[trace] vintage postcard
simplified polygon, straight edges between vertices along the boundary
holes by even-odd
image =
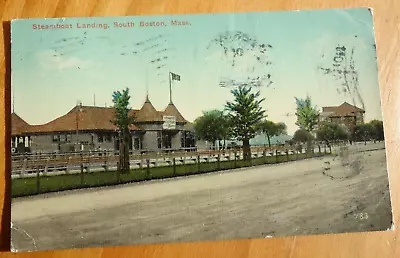
[[[162,16],[26,19],[12,21],[12,123],[10,152],[12,160],[12,250],[17,252],[106,246],[279,237],[284,236],[391,230],[393,226],[379,85],[372,11],[367,8],[349,9]]]

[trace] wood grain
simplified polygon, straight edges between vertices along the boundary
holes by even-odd
[[[400,108],[399,82],[400,82],[399,28],[400,0],[373,0],[369,1],[355,0],[344,0],[326,1],[316,0],[244,1],[226,0],[222,1],[212,0],[101,0],[88,0],[84,1],[74,0],[59,1],[55,0],[0,0],[0,13],[3,21],[2,34],[4,38],[4,45],[0,45],[0,52],[4,55],[0,63],[0,85],[4,86],[0,92],[0,120],[2,121],[0,133],[0,171],[1,175],[0,188],[2,214],[0,250],[9,250],[10,221],[9,180],[10,168],[8,152],[11,140],[6,137],[10,130],[9,116],[10,112],[9,29],[7,22],[15,18],[96,16],[145,15],[209,13],[280,10],[368,7],[373,7],[376,34],[381,94],[385,123],[385,129],[389,168],[389,174],[395,226],[398,226],[400,209],[399,203],[400,180],[399,175],[400,169],[398,164],[400,136],[400,121],[396,122]],[[45,252],[12,254],[5,251],[0,253],[0,257],[175,257],[279,257],[381,257],[400,257],[400,240],[397,240],[399,230],[395,231],[351,234],[308,236],[282,238],[174,244],[124,247],[114,247],[91,249],[65,250]]]

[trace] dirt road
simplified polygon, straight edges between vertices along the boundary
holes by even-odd
[[[275,236],[384,230],[391,227],[391,213],[386,161],[384,149],[366,152],[351,152],[349,157],[326,157],[281,164],[256,167],[168,180],[126,185],[117,187],[70,191],[62,193],[14,199],[12,206],[12,216],[13,224],[12,237],[13,247],[20,251],[90,247],[105,245],[125,245],[225,239],[256,238]]]

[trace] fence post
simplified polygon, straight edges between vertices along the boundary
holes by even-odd
[[[90,163],[91,165],[90,157],[91,157],[89,153],[87,164],[86,169],[89,174],[90,170]]]
[[[69,156],[68,159],[66,169],[66,170],[67,175],[70,171],[71,156]]]
[[[141,169],[143,169],[143,162],[144,164],[142,157],[140,158],[139,167]]]
[[[274,163],[278,163],[278,151],[276,148],[275,152],[275,156],[276,162]]]
[[[236,165],[237,161],[237,153],[238,152],[234,151],[234,167],[235,169],[237,167],[237,163]]]
[[[176,173],[176,159],[174,156],[172,160],[173,162],[173,174],[175,177]]]
[[[154,167],[158,167],[159,154],[157,151],[154,163]]]
[[[264,149],[262,154],[263,156],[263,162],[264,164],[267,163],[266,160],[266,150]]]
[[[37,192],[39,195],[40,191],[40,174],[39,165],[36,169],[36,182]]]
[[[220,170],[220,153],[218,153],[217,162],[217,169]]]
[[[182,155],[181,165],[183,165],[183,172],[186,176],[186,174],[190,174],[190,169],[189,169],[187,165],[186,167],[186,161],[189,154],[187,150],[185,150],[183,157]]]
[[[147,171],[146,169],[148,179],[150,175],[150,160],[148,157],[146,160],[146,165]]]
[[[252,154],[251,146],[250,149],[249,162],[249,166],[252,166],[253,152]]]
[[[198,170],[197,168],[198,172],[199,174],[200,172],[200,164],[201,160],[200,159],[200,155],[197,155],[197,164]]]
[[[84,173],[83,175],[84,171],[83,160],[83,155],[81,150],[80,155],[80,166],[81,174],[80,172],[81,176],[81,185],[85,184],[84,183]]]
[[[121,169],[120,163],[121,162],[117,161],[117,165],[116,178],[116,183],[118,184],[120,181],[120,167]]]
[[[286,154],[287,160],[289,163],[289,151],[290,150],[286,149]]]
[[[109,171],[108,170],[108,163],[107,165],[108,158],[109,157],[105,156],[104,165],[105,172]]]
[[[27,161],[26,157],[23,161],[22,174],[25,174],[27,167]]]
[[[45,165],[44,174],[45,176],[48,172],[48,165],[50,158],[47,158],[46,161]]]

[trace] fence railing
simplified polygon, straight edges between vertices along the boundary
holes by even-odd
[[[243,152],[235,150],[173,153],[154,155],[147,154],[130,156],[131,171],[127,173],[116,172],[117,163],[119,159],[117,155],[99,156],[81,156],[76,159],[71,156],[66,159],[45,159],[17,161],[13,163],[12,197],[32,195],[42,193],[90,187],[113,185],[124,183],[181,176],[253,166],[267,164],[272,164],[299,160],[332,153],[332,149],[326,146],[315,146],[314,151],[309,152],[280,148],[252,148],[251,159],[243,161]]]
[[[99,152],[91,153],[67,154],[47,155],[33,155],[22,157],[13,157],[12,164],[12,174],[13,178],[26,177],[31,177],[39,172],[45,175],[56,175],[74,173],[94,172],[116,170],[119,160],[119,156],[117,152],[111,152],[107,153]],[[216,162],[218,157],[223,160],[233,160],[234,158],[243,159],[243,154],[242,150],[234,150],[212,150],[192,152],[187,152],[183,151],[179,152],[159,153],[129,154],[131,169],[140,168],[147,166],[155,167],[160,166],[171,166],[173,162],[181,164],[190,164],[196,162],[199,158],[201,162]],[[252,158],[257,158],[260,156],[265,156],[269,157],[292,154],[296,153],[300,154],[305,152],[305,150],[293,149],[282,147],[251,147]],[[321,148],[325,152],[330,148],[325,145],[319,145],[314,147],[314,152],[321,152]]]

